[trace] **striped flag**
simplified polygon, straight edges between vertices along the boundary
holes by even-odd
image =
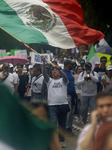
[[[7,31],[23,42],[26,43],[36,43],[50,45],[61,48],[66,49],[77,47],[81,45],[85,45],[94,43],[94,42],[103,38],[104,34],[99,31],[97,31],[86,26],[84,22],[84,17],[82,8],[78,2],[78,0],[25,0],[1,0],[0,3],[0,26]]]
[[[90,62],[92,65],[92,71],[97,63],[98,66],[100,64],[100,60],[97,53],[95,47],[94,49],[94,45],[92,45],[91,49],[87,58],[86,62]]]

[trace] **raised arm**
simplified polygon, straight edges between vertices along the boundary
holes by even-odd
[[[49,77],[46,70],[45,61],[45,57],[43,56],[41,56],[42,61],[43,59],[43,64],[42,73],[44,77],[45,82],[47,83],[49,81]]]

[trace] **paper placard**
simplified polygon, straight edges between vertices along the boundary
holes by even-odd
[[[2,56],[1,55],[6,53],[6,50],[0,50],[0,58],[2,58]]]
[[[15,51],[15,56],[20,56],[26,59],[27,59],[27,51],[25,50],[21,50],[19,51]]]
[[[40,56],[37,54],[33,52],[31,54],[31,63],[43,64],[43,62]],[[50,54],[44,53],[45,54],[40,54],[42,55],[48,60],[50,61]],[[47,61],[46,62],[47,64]]]

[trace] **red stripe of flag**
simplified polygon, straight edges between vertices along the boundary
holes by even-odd
[[[73,39],[76,46],[77,47],[83,45],[88,45],[93,43],[98,40],[102,39],[104,36],[105,35],[101,32],[90,28],[84,23],[84,18],[83,11],[81,6],[78,2],[78,0],[44,0],[42,1],[49,5],[53,12],[57,14],[61,19],[65,25],[70,35]]]

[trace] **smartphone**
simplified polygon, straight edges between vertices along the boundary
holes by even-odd
[[[102,117],[99,115],[97,115],[97,122],[100,123],[102,122]]]

